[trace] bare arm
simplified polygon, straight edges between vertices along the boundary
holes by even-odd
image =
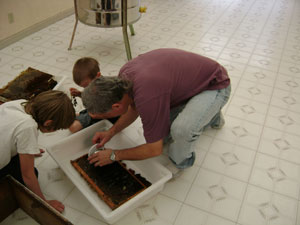
[[[34,171],[34,155],[28,154],[19,154],[21,171],[23,180],[26,186],[37,195],[49,204],[58,211],[61,212],[64,210],[64,205],[60,202],[56,200],[46,200],[46,199],[41,191],[39,183]]]
[[[117,160],[141,160],[157,156],[161,154],[163,150],[163,141],[162,139],[158,141],[153,143],[147,143],[142,145],[127,149],[119,150],[115,150],[116,161]],[[110,156],[112,152],[111,148],[97,152],[88,158],[89,161],[96,166],[103,166],[112,163],[111,159],[110,161]]]
[[[128,109],[128,111],[118,119],[118,121],[110,128],[110,132],[114,135],[119,132],[126,128],[128,126],[136,120],[138,116],[138,112],[131,106],[129,106]]]
[[[79,89],[74,88],[70,88],[70,92],[71,96],[77,97],[81,97],[81,91],[77,90]]]
[[[138,116],[138,112],[131,106],[129,106],[127,112],[118,119],[117,121],[109,130],[100,132],[96,132],[92,140],[94,144],[95,143],[99,143],[98,147],[102,147],[106,143],[116,134],[128,126],[135,121]]]
[[[34,172],[34,155],[26,154],[19,154],[20,160],[21,171],[24,182],[28,188],[44,200],[46,201],[46,200],[42,192],[41,191],[37,178]]]
[[[115,150],[116,160],[141,160],[153,157],[158,156],[161,154],[162,154],[163,148],[163,140],[161,139],[158,141],[153,143],[149,143],[143,144],[142,145],[127,149],[119,150]]]

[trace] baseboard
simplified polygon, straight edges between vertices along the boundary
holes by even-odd
[[[31,34],[36,32],[60,20],[73,14],[74,12],[74,8],[70,8],[53,16],[48,18],[43,21],[33,25],[25,29],[2,40],[0,40],[0,50],[6,47],[11,44],[16,42]]]

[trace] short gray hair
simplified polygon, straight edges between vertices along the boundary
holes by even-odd
[[[82,101],[84,106],[88,112],[94,114],[98,114],[105,113],[111,110],[112,105],[120,101],[123,97],[123,95],[130,92],[132,88],[132,81],[124,80],[118,77],[108,77],[100,76],[100,77],[92,81],[84,90],[82,94]]]

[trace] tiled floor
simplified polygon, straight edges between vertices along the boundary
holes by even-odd
[[[300,180],[300,0],[146,0],[141,3],[149,9],[135,25],[136,35],[130,38],[133,56],[153,49],[165,47],[179,48],[205,55],[217,60],[227,68],[232,81],[232,97],[224,109],[226,124],[222,130],[208,130],[199,138],[195,149],[197,156],[196,164],[176,180],[168,182],[162,192],[120,220],[116,225],[139,225],[143,224],[168,225],[296,225],[300,224],[300,204],[299,200]],[[74,23],[74,16],[70,16],[5,48],[0,51],[0,85],[3,86],[20,72],[30,66],[53,74],[67,76],[63,90],[73,85],[70,73],[75,60],[83,56],[92,56],[100,61],[102,75],[117,75],[119,68],[127,61],[120,28],[102,29],[79,24],[71,52],[67,50]],[[48,197],[61,200],[66,206],[64,216],[77,225],[106,224],[99,215],[60,170],[48,154],[37,160],[42,189]],[[32,220],[19,213],[14,213],[4,224],[30,224]],[[164,157],[156,159],[163,163],[167,162]]]

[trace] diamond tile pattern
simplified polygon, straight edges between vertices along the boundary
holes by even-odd
[[[116,225],[140,225],[144,224],[175,225],[300,225],[300,104],[300,0],[142,0],[140,5],[147,6],[147,11],[134,25],[136,35],[129,37],[133,57],[153,49],[172,47],[194,52],[215,59],[227,69],[232,83],[232,96],[223,110],[226,123],[221,130],[208,129],[201,136],[195,145],[196,161],[193,167],[184,171],[180,177],[167,183],[161,192],[147,201],[117,222]],[[95,28],[79,23],[71,51],[67,51],[75,20],[73,14],[0,50],[0,87],[4,86],[20,72],[30,66],[56,75],[65,76],[66,79],[61,89],[68,92],[69,87],[76,87],[72,79],[72,66],[79,57],[90,56],[95,58],[100,62],[101,74],[111,76],[117,75],[120,68],[127,61],[121,28]],[[63,202],[65,206],[64,216],[76,225],[91,224],[107,224],[80,192],[64,174],[46,152],[43,157],[37,159],[36,164],[40,173],[39,180],[43,193],[50,199],[57,199]],[[21,224],[37,224],[21,211],[17,211],[0,224],[8,225]],[[137,121],[125,131],[131,132],[138,143],[143,143],[141,123]],[[164,156],[153,159],[165,165],[169,163],[168,158]],[[41,135],[40,140],[53,138],[50,133],[45,136]]]

